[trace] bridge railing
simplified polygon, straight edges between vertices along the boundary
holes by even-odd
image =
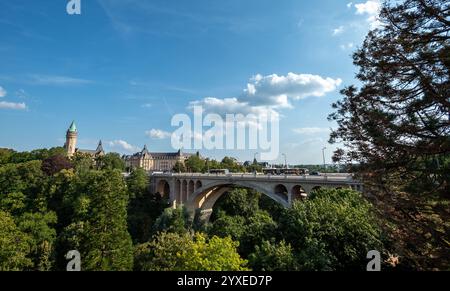
[[[239,178],[248,178],[266,180],[298,180],[321,181],[335,181],[358,182],[353,179],[352,174],[330,175],[313,176],[311,175],[270,175],[246,173],[215,174],[205,173],[166,173],[164,174],[154,174],[153,177],[171,177],[194,178],[200,178],[211,177],[226,178],[230,177]]]

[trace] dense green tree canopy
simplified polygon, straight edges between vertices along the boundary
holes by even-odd
[[[199,173],[203,172],[205,169],[205,161],[198,155],[192,155],[187,159],[185,163],[186,169],[188,172]]]
[[[149,190],[149,182],[150,184],[149,178],[146,172],[142,168],[138,168],[133,170],[127,178],[126,181],[129,192],[131,197],[141,197],[146,194]]]
[[[71,161],[74,168],[77,174],[82,175],[87,173],[93,168],[95,164],[93,159],[92,158],[89,154],[81,153],[74,153],[76,154],[71,157]]]
[[[182,173],[186,172],[186,168],[185,164],[179,161],[177,161],[174,166],[172,170],[174,171],[172,172],[178,173]]]
[[[362,197],[361,193],[350,190],[323,189],[314,193],[307,201],[296,202],[292,208],[286,209],[277,207],[274,201],[245,189],[235,189],[218,200],[214,210],[212,222],[208,229],[208,234],[223,237],[229,236],[240,243],[238,250],[242,257],[249,260],[249,266],[255,270],[342,270],[347,269],[364,270],[367,251],[374,249],[383,251],[383,243],[381,239],[381,231],[371,205]]]
[[[190,218],[189,214],[185,208],[179,207],[175,209],[171,208],[166,208],[162,214],[158,217],[153,227],[154,232],[163,232],[163,231],[176,233],[181,234],[185,233],[192,229],[192,221]]]
[[[60,155],[66,155],[66,150],[61,147],[54,147],[56,148],[44,149],[40,149],[34,150],[30,152],[17,152],[11,149],[0,148],[0,165],[10,163],[14,163],[14,164],[27,162],[35,160],[43,160],[53,156]]]
[[[132,251],[132,243],[130,235],[127,230],[127,210],[129,195],[123,178],[120,172],[116,170],[110,170],[106,171],[92,171],[85,175],[79,185],[78,193],[86,193],[81,195],[77,198],[78,203],[74,203],[74,211],[76,219],[66,228],[65,233],[66,243],[74,249],[79,250],[82,255],[84,270],[130,270],[133,264]]]
[[[44,173],[50,176],[55,174],[59,172],[64,169],[68,169],[72,168],[72,165],[70,161],[65,155],[59,154],[47,158],[43,160],[41,168]]]
[[[149,241],[154,231],[154,226],[158,217],[163,213],[164,209],[168,206],[168,202],[161,198],[161,196],[150,192],[149,178],[147,174],[143,169],[137,168],[131,172],[126,181],[130,198],[130,202],[128,208],[128,229],[134,242],[139,243],[143,243]]]
[[[25,213],[17,218],[17,224],[19,229],[23,232],[31,236],[29,242],[31,249],[29,257],[32,259],[34,267],[33,268],[34,270],[45,271],[51,270],[53,266],[53,257],[55,254],[55,250],[56,230],[52,227],[56,224],[57,218],[55,213],[50,211],[46,213]]]
[[[98,169],[112,170],[116,169],[122,171],[125,169],[125,163],[124,161],[118,153],[107,153],[106,155],[98,157],[96,160],[97,166]]]
[[[32,267],[32,262],[28,255],[31,250],[29,242],[31,239],[27,234],[19,230],[11,216],[6,212],[0,210],[0,271],[17,271],[26,270]]]
[[[237,160],[237,159],[230,157],[224,157],[221,162],[221,168],[226,169],[227,169],[231,172],[246,172],[246,170],[244,166],[239,164]]]
[[[216,203],[215,208],[217,211],[222,210],[229,215],[240,215],[245,217],[249,217],[253,215],[259,208],[258,204],[261,194],[255,191],[241,188],[236,188],[231,191],[223,195]]]
[[[214,236],[209,240],[205,234],[199,233],[192,235],[188,233],[181,234],[175,233],[163,233],[158,234],[155,240],[149,243],[138,245],[135,250],[136,263],[135,264],[135,269],[143,271],[238,271],[247,270],[246,266],[247,262],[240,257],[236,250],[238,244],[229,238],[221,238]]]
[[[382,251],[381,230],[374,215],[372,206],[362,197],[361,193],[350,190],[328,190],[322,189],[315,192],[310,198],[303,202],[295,202],[292,208],[286,210],[280,223],[284,237],[294,248],[300,258],[300,263],[304,270],[365,270],[366,262],[365,257],[368,251],[375,250]]]
[[[284,240],[279,243],[273,243],[269,241],[263,241],[261,245],[257,245],[254,252],[249,256],[249,264],[253,270],[258,271],[296,271],[299,267],[292,248],[290,244],[287,244]]]
[[[378,249],[386,256],[378,220],[374,217],[373,208],[360,193],[349,190],[323,189],[309,196],[307,200],[295,203],[292,208],[286,209],[267,197],[252,190],[236,188],[225,194],[217,201],[209,224],[197,225],[193,216],[183,207],[174,209],[158,195],[151,193],[150,180],[145,171],[136,168],[127,178],[118,170],[104,169],[96,170],[91,158],[75,157],[75,169],[63,169],[49,176],[42,169],[43,162],[38,160],[0,165],[0,266],[2,270],[64,270],[68,261],[64,257],[68,250],[78,250],[82,255],[82,270],[207,270],[241,270],[249,268],[259,271],[266,270],[361,270],[365,268],[367,250]]]
[[[252,190],[240,188],[236,188],[225,194],[217,201],[211,218],[212,222],[208,229],[209,235],[216,235],[222,237],[230,236],[234,240],[239,241],[239,252],[242,256],[247,257],[254,251],[256,245],[260,244],[265,240],[269,240],[277,236],[277,224],[272,217],[267,211],[260,209],[259,204],[262,195]]]

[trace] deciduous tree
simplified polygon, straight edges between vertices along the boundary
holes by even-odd
[[[68,169],[72,168],[72,164],[71,164],[69,159],[64,155],[59,154],[59,155],[52,156],[42,161],[42,165],[41,167],[42,171],[48,175],[49,176],[51,176],[59,172],[64,169]]]
[[[163,233],[158,234],[155,240],[149,243],[138,245],[135,250],[135,269],[143,271],[238,271],[247,270],[246,266],[247,262],[240,257],[236,250],[238,243],[234,242],[229,238],[220,238],[215,236],[209,239],[203,233],[196,233],[194,236],[189,233],[180,234],[176,233]]]
[[[381,230],[375,217],[371,204],[358,192],[346,189],[337,190],[333,189],[322,189],[314,192],[312,196],[305,201],[294,202],[293,206],[285,211],[280,223],[283,236],[287,242],[291,244],[299,258],[300,267],[304,270],[365,270],[367,251],[374,250],[384,251],[381,239]]]
[[[22,271],[32,267],[32,262],[28,255],[30,252],[30,237],[26,234],[19,230],[10,214],[0,210],[0,271]]]

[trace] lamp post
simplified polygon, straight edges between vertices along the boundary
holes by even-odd
[[[256,157],[259,153],[260,152],[256,152],[254,155],[254,163],[256,160],[256,164],[257,162]]]
[[[285,160],[285,168],[287,169],[288,168],[287,163],[287,158],[286,154],[283,153],[282,156],[284,156]]]
[[[325,159],[324,150],[325,152],[326,147],[323,147],[322,150],[323,157],[323,161],[324,171],[326,170],[326,166]]]
[[[253,166],[253,172],[256,177],[257,174],[258,163],[256,157],[259,153],[260,152],[258,152],[257,151],[254,155]]]

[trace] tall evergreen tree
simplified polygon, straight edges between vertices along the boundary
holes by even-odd
[[[407,0],[399,4],[387,5],[382,9],[380,19],[384,26],[370,32],[366,38],[363,45],[353,56],[355,65],[360,68],[357,77],[362,83],[362,87],[349,86],[342,91],[344,99],[333,105],[337,110],[329,118],[337,122],[339,126],[331,135],[331,142],[344,142],[346,150],[338,150],[334,157],[335,161],[361,162],[363,168],[373,173],[383,173],[394,171],[407,175],[420,172],[424,178],[436,178],[436,185],[446,193],[450,193],[448,169],[444,169],[444,159],[449,158],[450,149],[450,2],[438,0]],[[436,161],[433,163],[424,163],[428,160]]]
[[[131,238],[127,230],[127,216],[128,194],[123,178],[119,171],[113,170],[111,171],[91,171],[83,178],[82,185],[79,190],[84,195],[80,195],[80,203],[76,204],[80,209],[75,211],[80,218],[67,227],[65,231],[65,236],[70,246],[81,252],[81,262],[83,270],[100,270],[104,271],[115,270],[132,270],[133,260],[132,254],[133,252]]]
[[[381,27],[370,32],[366,38],[362,47],[357,50],[353,57],[355,65],[360,68],[357,77],[361,83],[361,89],[351,85],[343,90],[344,99],[333,105],[336,110],[328,119],[338,122],[338,128],[332,132],[330,142],[343,142],[345,148],[336,150],[333,160],[351,164],[356,162],[359,174],[364,178],[373,193],[377,193],[376,202],[384,217],[395,223],[395,242],[410,242],[398,245],[399,250],[418,268],[448,267],[448,251],[449,217],[448,201],[450,193],[450,2],[439,0],[407,0],[403,1],[387,1],[380,14]]]

